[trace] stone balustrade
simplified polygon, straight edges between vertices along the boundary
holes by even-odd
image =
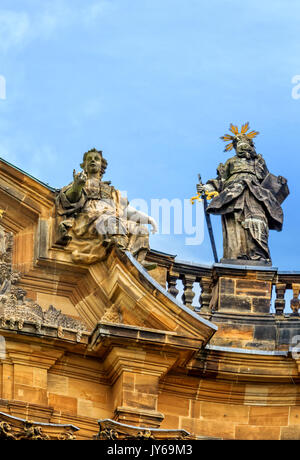
[[[151,250],[147,257],[148,261],[157,262],[156,274],[150,272],[166,289],[171,295],[196,312],[203,313],[213,312],[216,306],[212,300],[213,292],[219,278],[223,279],[220,288],[225,290],[230,294],[231,285],[234,280],[239,278],[237,288],[241,285],[240,294],[245,294],[244,298],[239,298],[242,302],[240,312],[243,308],[243,302],[249,293],[249,289],[258,290],[252,300],[263,307],[251,312],[271,314],[277,316],[288,316],[295,317],[299,316],[300,306],[300,272],[288,271],[279,271],[274,267],[231,265],[220,264],[206,265],[176,260],[176,256],[157,251]],[[258,273],[254,284],[254,273]],[[266,283],[270,284],[269,292]],[[243,310],[247,313],[247,307]]]

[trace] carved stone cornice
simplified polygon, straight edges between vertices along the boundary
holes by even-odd
[[[96,440],[189,440],[196,439],[185,430],[172,430],[137,426],[121,423],[110,419],[98,420],[99,428],[99,433],[93,438]]]
[[[175,363],[179,365],[186,365],[202,346],[201,338],[181,336],[173,332],[162,331],[134,326],[100,322],[91,335],[89,350],[97,353],[106,362],[105,366],[107,370],[113,381],[117,378],[125,367],[138,370],[143,369],[145,373],[149,365],[149,373],[162,377]],[[161,357],[162,352],[165,357],[163,363]]]
[[[236,378],[239,382],[276,383],[288,383],[293,379],[297,380],[298,376],[297,369],[294,361],[287,351],[275,351],[243,349],[228,347],[209,345],[203,350],[199,351],[198,355],[188,364],[188,370],[191,375],[200,375],[207,378],[230,379]]]
[[[0,440],[76,440],[75,432],[80,429],[73,425],[56,424],[37,422],[16,417],[0,412]]]

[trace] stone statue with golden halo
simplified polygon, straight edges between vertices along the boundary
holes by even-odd
[[[57,207],[58,215],[63,216],[64,220],[59,224],[60,239],[67,243],[74,262],[93,263],[106,256],[108,250],[113,244],[122,250],[129,250],[136,258],[142,264],[149,249],[149,232],[146,225],[151,224],[153,234],[157,231],[156,223],[153,218],[141,212],[130,206],[127,199],[122,197],[120,193],[107,181],[102,180],[107,166],[107,162],[100,151],[93,149],[85,153],[81,166],[83,171],[79,173],[73,172],[73,182],[61,190],[57,198]]]
[[[281,231],[283,222],[283,215],[281,204],[289,193],[286,179],[281,176],[275,176],[269,173],[265,162],[262,156],[256,153],[253,139],[259,133],[255,131],[249,132],[249,123],[245,123],[242,127],[240,133],[237,126],[230,125],[231,134],[225,135],[220,139],[231,142],[226,146],[225,151],[235,150],[235,155],[219,166],[217,170],[217,178],[209,181],[204,185],[200,184],[197,188],[198,193],[209,192],[218,192],[218,196],[213,198],[206,211],[212,214],[222,215],[223,241],[224,254],[221,262],[232,262],[244,264],[271,265],[271,259],[268,245],[269,229]]]

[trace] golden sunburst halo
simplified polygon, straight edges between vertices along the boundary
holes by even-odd
[[[234,126],[231,122],[229,130],[234,134],[226,134],[219,139],[221,139],[225,142],[231,141],[226,146],[224,150],[226,152],[231,151],[233,148],[233,142],[232,142],[235,138],[237,136],[241,134],[245,136],[249,139],[252,139],[258,135],[260,133],[257,131],[251,131],[247,133],[250,129],[249,122],[246,122],[246,123],[242,125],[240,132],[238,126]]]

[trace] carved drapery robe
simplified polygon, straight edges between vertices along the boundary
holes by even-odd
[[[57,204],[58,214],[67,218],[60,225],[62,231],[68,232],[72,239],[71,245],[72,251],[72,258],[74,261],[90,263],[101,259],[101,254],[105,253],[100,249],[109,245],[113,237],[119,237],[119,241],[122,242],[122,248],[130,251],[135,255],[142,249],[149,250],[149,232],[147,227],[127,218],[126,211],[128,201],[121,197],[120,192],[110,185],[110,182],[105,182],[100,180],[88,179],[82,191],[81,197],[77,202],[73,203],[68,200],[66,193],[70,188],[72,184],[65,187],[61,190],[57,198]]]
[[[269,173],[264,160],[260,154],[253,158],[240,157],[236,156],[229,159],[224,165],[220,165],[218,178],[207,182],[212,190],[217,190],[220,194],[212,200],[206,211],[212,214],[220,214],[222,218],[224,259],[243,259],[247,260],[271,262],[268,244],[269,229],[281,230],[283,222],[283,213],[279,202],[273,192],[263,186],[263,182]]]

